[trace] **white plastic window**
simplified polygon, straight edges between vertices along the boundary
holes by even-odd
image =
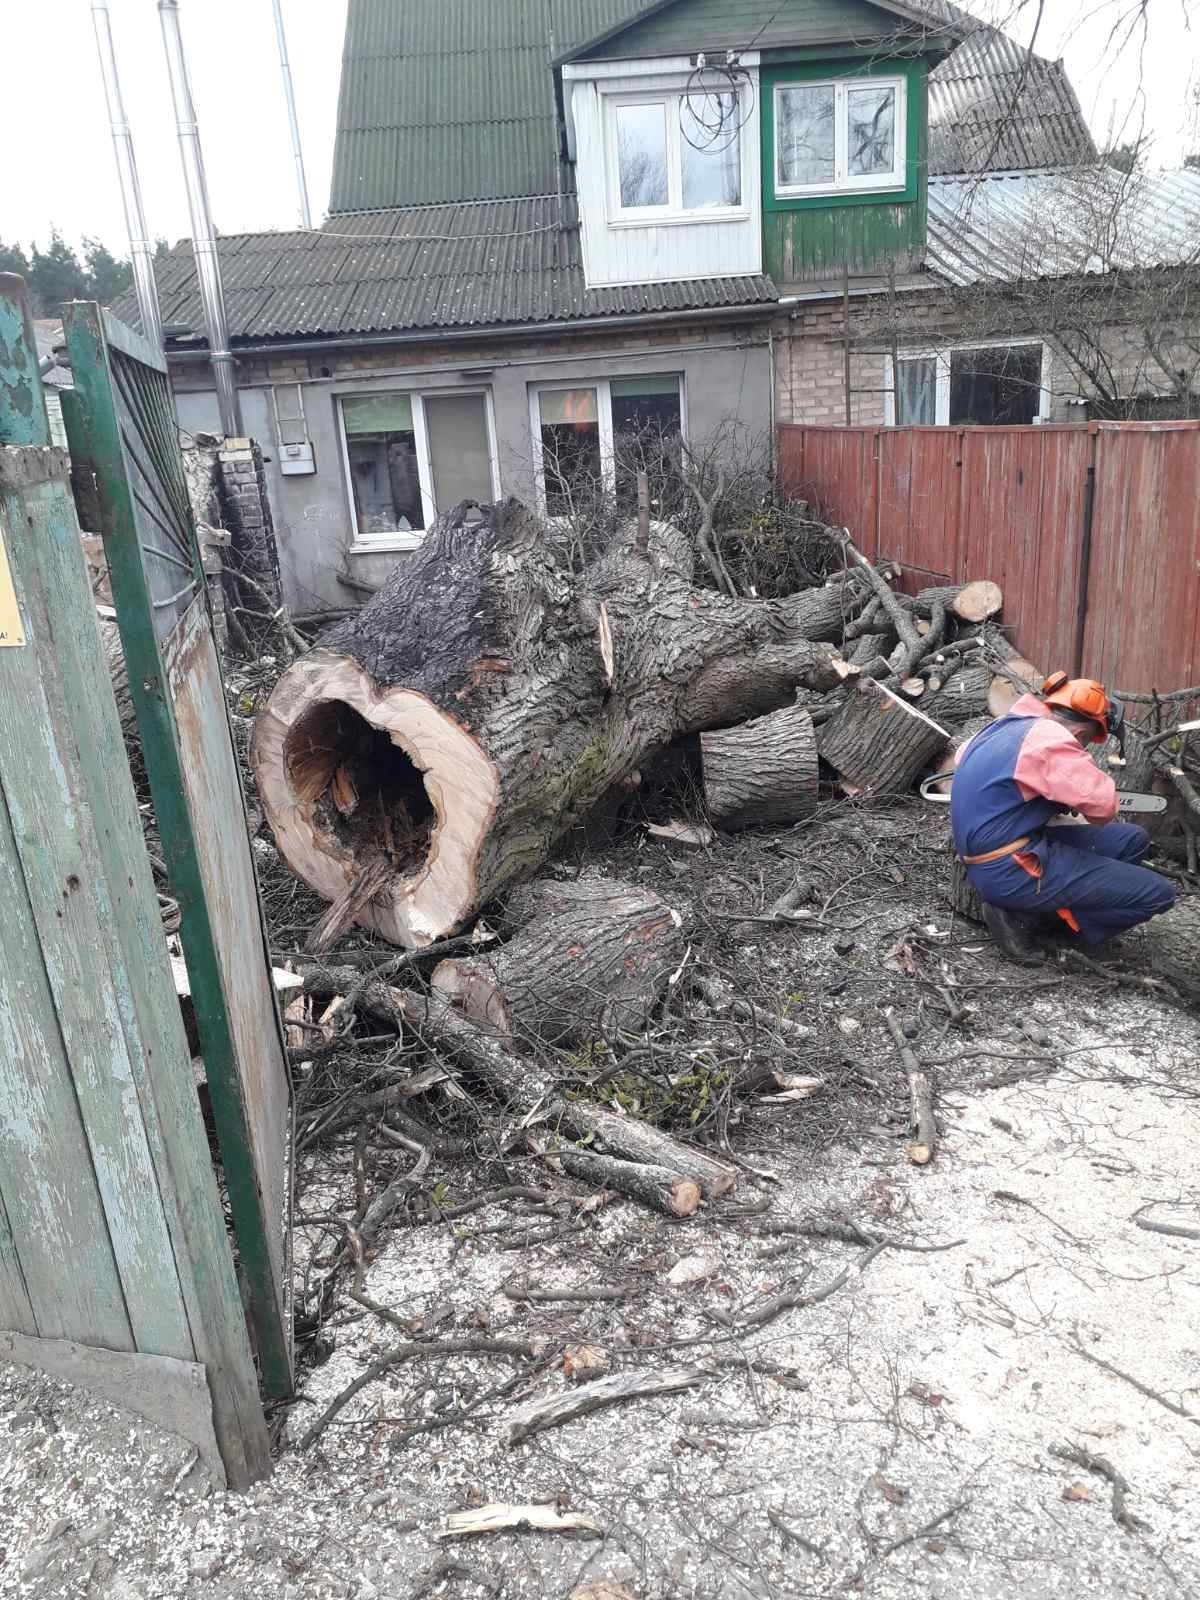
[[[612,214],[615,220],[644,223],[664,219],[688,220],[705,213],[737,215],[743,210],[744,183],[741,126],[744,105],[738,93],[703,92],[611,97],[608,116],[609,180]]]
[[[776,85],[774,97],[775,129],[775,195],[793,197],[903,187],[906,181],[905,145],[906,127],[906,100],[904,79],[856,79]]]

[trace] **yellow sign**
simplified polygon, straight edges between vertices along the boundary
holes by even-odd
[[[19,610],[5,543],[3,525],[0,523],[0,648],[24,646],[26,641]]]

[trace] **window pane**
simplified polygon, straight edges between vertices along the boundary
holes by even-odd
[[[832,184],[835,179],[835,146],[834,125],[835,91],[832,85],[782,87],[776,93],[776,130],[778,179],[784,185]]]
[[[679,433],[681,419],[679,378],[675,376],[652,376],[633,379],[613,380],[610,386],[614,433],[642,431],[649,428],[661,434]]]
[[[915,359],[900,359],[896,365],[896,381],[895,410],[897,425],[934,425],[936,421],[936,382],[937,362],[935,357]]]
[[[554,517],[570,516],[598,494],[602,486],[597,394],[596,389],[582,388],[569,390],[549,390],[539,394],[541,451],[547,516]]]
[[[657,375],[614,381],[610,383],[617,502],[627,511],[636,507],[636,482],[638,472],[646,471],[654,493],[661,492],[661,485],[671,473],[676,441],[681,431],[680,381],[678,377]]]
[[[668,200],[667,155],[665,105],[659,104],[620,105],[616,112],[620,198],[622,208],[665,206]]]
[[[408,393],[394,394],[375,394],[342,399],[342,407],[347,434],[369,434],[392,431],[412,432],[412,399]]]
[[[494,498],[484,395],[450,395],[425,398],[424,407],[433,482],[433,496],[438,513],[448,511],[466,498],[487,503]]]
[[[693,95],[679,101],[681,143],[682,205],[687,210],[741,205],[740,100],[734,93]]]
[[[342,401],[351,485],[357,529],[359,537],[423,530],[424,522],[410,396],[403,394],[350,397]]]
[[[1041,345],[973,349],[952,352],[950,359],[950,383],[949,420],[950,424],[1029,424],[1039,412],[1041,395]]]
[[[847,92],[847,176],[852,177],[892,174],[895,166],[895,113],[896,91],[891,87],[850,88]]]

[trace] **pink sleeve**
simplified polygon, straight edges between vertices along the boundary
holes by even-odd
[[[1066,729],[1048,718],[1035,721],[1023,741],[1014,771],[1014,778],[1025,800],[1040,796],[1078,812],[1091,823],[1101,824],[1111,821],[1117,814],[1117,796],[1114,781],[1099,769]]]

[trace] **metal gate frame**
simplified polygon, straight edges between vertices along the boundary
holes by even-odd
[[[75,474],[91,472],[128,675],[171,888],[181,911],[181,936],[264,1392],[277,1398],[292,1392],[291,1193],[291,1083],[245,817],[245,803],[215,646],[210,608],[178,444],[178,425],[165,360],[143,338],[90,302],[64,307],[64,327],[75,388],[64,393],[64,413]]]

